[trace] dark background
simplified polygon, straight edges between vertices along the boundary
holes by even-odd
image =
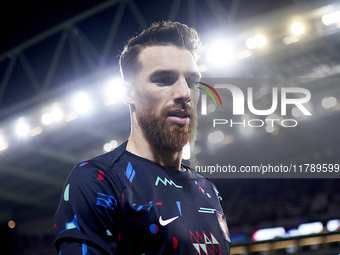
[[[218,69],[208,62],[204,52],[200,64],[204,78],[229,78],[231,83],[239,80],[248,81],[239,87],[244,91],[256,79],[258,85],[255,105],[264,109],[270,105],[271,87],[305,87],[311,91],[312,97],[310,104],[312,117],[299,119],[298,127],[289,129],[276,125],[275,133],[267,133],[263,127],[246,136],[239,128],[222,127],[212,128],[211,118],[233,118],[230,112],[232,102],[230,95],[224,94],[223,108],[218,106],[207,116],[199,116],[198,140],[190,161],[191,166],[220,164],[245,165],[255,165],[270,163],[274,165],[307,164],[339,164],[340,149],[338,132],[339,120],[339,105],[325,110],[321,105],[323,98],[332,96],[339,99],[339,30],[336,25],[326,26],[321,22],[322,8],[333,3],[333,10],[339,10],[336,1],[293,0],[273,1],[259,0],[207,1],[203,0],[173,1],[136,1],[127,1],[121,19],[116,20],[116,32],[108,48],[107,54],[103,54],[111,26],[118,15],[121,1],[8,1],[0,11],[0,135],[9,147],[0,151],[0,235],[2,254],[56,254],[53,245],[53,215],[57,207],[65,179],[74,165],[104,152],[103,145],[115,139],[119,144],[128,138],[130,128],[128,106],[118,103],[107,107],[102,104],[102,86],[110,78],[119,76],[118,55],[126,41],[154,21],[173,19],[195,27],[200,34],[207,49],[211,42],[221,36],[229,38],[238,52],[246,49],[245,40],[258,34],[264,34],[268,40],[265,49],[254,49],[251,56]],[[326,174],[319,175],[290,176],[286,178],[256,176],[237,178],[224,174],[213,179],[221,193],[231,235],[243,234],[248,241],[253,232],[260,228],[283,226],[288,230],[302,223],[320,221],[325,225],[328,220],[338,218],[340,195],[339,180]],[[57,101],[66,115],[71,113],[73,95],[80,91],[91,93],[95,109],[90,115],[80,116],[71,122],[64,121],[45,126],[40,122],[41,115]],[[303,20],[307,31],[296,44],[284,45],[281,40],[289,34],[289,26],[294,19]],[[24,116],[31,128],[42,127],[42,134],[19,138],[15,135],[15,126],[18,118]],[[207,139],[209,134],[219,129],[225,137],[223,141],[212,144]],[[17,223],[13,230],[6,225],[10,219]],[[261,88],[268,89],[267,93],[260,93]],[[294,118],[289,111],[287,118]]]

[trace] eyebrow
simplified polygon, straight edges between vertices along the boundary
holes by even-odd
[[[149,78],[152,79],[156,78],[160,76],[173,75],[178,75],[178,72],[174,70],[170,69],[171,70],[157,70],[150,74]],[[201,74],[198,72],[186,72],[185,75],[194,78],[201,78]]]

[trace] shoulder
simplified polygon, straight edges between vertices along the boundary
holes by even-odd
[[[213,181],[201,173],[196,172],[194,169],[189,166],[183,164],[181,165],[189,171],[192,177],[192,178],[196,178],[198,182],[206,187],[208,186],[213,189],[214,193],[215,193],[218,200],[219,200],[222,207],[223,209],[223,205],[222,198],[218,189]]]
[[[191,178],[201,179],[208,182],[209,183],[216,188],[215,185],[212,180],[207,177],[201,173],[196,172],[193,168],[187,165],[183,164],[182,163],[182,167],[186,169],[186,170],[190,172]]]
[[[110,168],[114,167],[115,164],[123,154],[126,148],[127,141],[126,141],[123,143],[118,147],[112,151],[98,156],[91,159],[86,162],[90,164],[92,164],[90,165],[101,167]]]
[[[122,156],[126,146],[126,142],[122,144],[114,150],[108,153],[103,154],[88,160],[82,162],[76,165],[71,172],[68,178],[68,181],[85,182],[84,184],[90,181],[98,180],[102,180],[107,179],[105,180],[119,179],[122,174],[124,169],[120,166],[118,162],[120,157]]]

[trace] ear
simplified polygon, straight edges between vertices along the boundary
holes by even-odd
[[[133,95],[134,91],[133,85],[129,82],[123,82],[124,92],[122,98],[123,102],[129,106],[134,105]]]

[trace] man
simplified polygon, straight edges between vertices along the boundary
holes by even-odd
[[[181,163],[183,146],[194,137],[197,119],[195,108],[198,100],[197,84],[200,77],[196,62],[200,45],[199,39],[196,31],[178,22],[164,22],[155,24],[134,38],[130,39],[120,57],[120,65],[126,88],[124,102],[130,106],[132,128],[129,140],[113,151],[82,163],[74,168],[65,185],[61,202],[55,217],[56,247],[61,255],[70,254],[192,254],[229,254],[230,242],[227,225],[220,203],[220,197],[216,188],[209,180]]]

